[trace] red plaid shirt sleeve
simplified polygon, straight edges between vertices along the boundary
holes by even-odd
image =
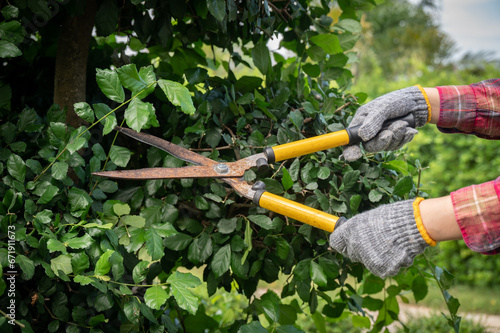
[[[475,135],[482,138],[491,139],[500,139],[500,79],[491,79],[467,86],[447,86],[437,87],[440,97],[440,114],[437,126],[443,133],[466,133]],[[477,252],[485,254],[495,254],[500,253],[500,177],[495,180],[483,184],[466,187],[451,193],[456,219],[462,232],[463,238],[468,247]]]
[[[481,138],[494,139],[500,139],[500,79],[491,79],[470,85],[454,86],[445,86],[437,87],[440,97],[440,113],[437,125],[442,132],[449,133],[462,133],[473,134]]]
[[[451,197],[455,213],[455,216],[462,233],[463,238],[468,247],[474,251],[486,254],[495,254],[500,253],[500,176],[496,180],[477,185],[472,185],[451,193]]]

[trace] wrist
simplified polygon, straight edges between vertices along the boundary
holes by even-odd
[[[424,200],[425,199],[419,197],[414,200],[413,204],[413,208],[414,216],[417,228],[420,233],[420,234],[427,244],[431,246],[436,246],[436,242],[435,238],[431,237],[423,223],[423,220],[421,214],[420,205]]]
[[[429,103],[430,114],[430,118],[428,123],[437,124],[438,120],[439,120],[440,108],[440,98],[439,93],[437,88],[422,88],[426,95],[427,95],[427,99]]]
[[[419,203],[419,209],[423,227],[431,239],[437,242],[442,241],[462,239],[462,235],[455,217],[452,201],[450,196],[424,200]]]

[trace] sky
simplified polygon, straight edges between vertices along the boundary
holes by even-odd
[[[455,41],[461,55],[466,52],[491,51],[495,51],[495,58],[500,59],[500,0],[440,0],[440,10],[441,14],[438,19],[441,24],[441,28],[445,32]]]

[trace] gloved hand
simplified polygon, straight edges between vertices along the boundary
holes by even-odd
[[[415,86],[392,92],[379,97],[363,106],[358,109],[349,126],[361,126],[358,133],[363,141],[363,146],[366,151],[375,152],[398,149],[413,139],[414,135],[418,133],[416,129],[409,127],[407,123],[403,121],[394,122],[388,129],[381,131],[383,123],[387,120],[407,115],[412,112],[414,114],[416,127],[424,126],[427,122],[428,118],[428,106],[427,101],[419,87]],[[344,148],[343,156],[348,161],[354,161],[361,157],[362,153],[359,145],[352,145]]]
[[[414,200],[408,200],[380,206],[374,209],[357,215],[340,225],[330,236],[330,246],[335,250],[355,262],[360,262],[375,275],[384,278],[398,274],[399,268],[411,266],[416,255],[423,253],[427,246],[436,244],[428,235],[421,223],[419,205],[422,198]],[[418,219],[421,230],[417,225]]]

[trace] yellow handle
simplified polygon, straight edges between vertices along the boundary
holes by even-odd
[[[288,217],[292,218],[296,220],[313,226],[331,233],[334,229],[339,217],[334,216],[307,206],[303,205],[268,192],[263,192],[259,201],[259,206]]]
[[[304,155],[319,151],[349,144],[349,134],[345,129],[340,131],[334,132],[310,138],[288,143],[278,146],[270,147],[274,153],[275,161],[280,161]]]

